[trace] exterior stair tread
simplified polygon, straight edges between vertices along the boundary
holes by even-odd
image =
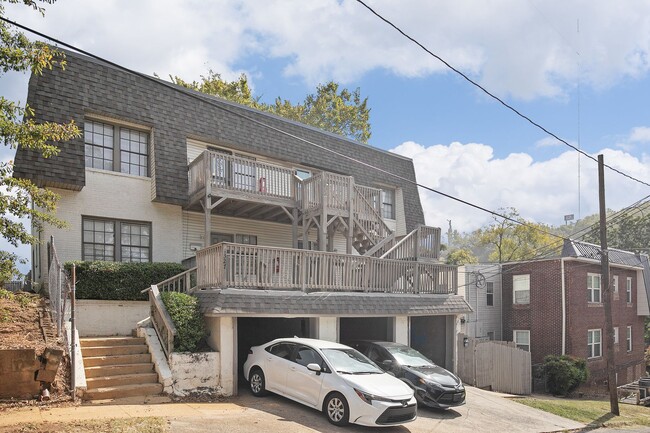
[[[107,369],[124,367],[143,366],[152,366],[153,368],[153,363],[149,362],[144,362],[146,363],[138,363],[114,364],[106,365],[90,366],[84,367],[84,370],[94,370]]]
[[[148,395],[153,395],[160,394],[163,390],[163,385],[159,383],[148,383],[144,384],[140,384],[122,385],[98,388],[94,389],[88,389],[84,394],[84,399],[91,400],[115,398]]]
[[[119,345],[146,344],[144,338],[140,337],[114,336],[109,337],[92,337],[80,338],[80,343],[81,347],[91,347],[95,345],[95,343],[101,343],[101,345],[106,345],[105,342],[112,346]]]
[[[136,377],[147,376],[152,375],[157,376],[157,373],[154,371],[146,373],[121,374],[113,375],[99,376],[91,378],[88,378],[87,381],[96,381],[103,380],[111,378],[116,378],[125,379],[131,377]]]

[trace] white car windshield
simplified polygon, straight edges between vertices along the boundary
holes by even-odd
[[[384,372],[369,359],[355,349],[350,348],[348,349],[322,349],[323,353],[334,370],[342,374],[380,374]]]
[[[415,367],[431,367],[435,365],[427,358],[419,352],[407,346],[389,346],[385,347],[400,365]]]

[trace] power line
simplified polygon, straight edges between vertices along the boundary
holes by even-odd
[[[377,171],[447,198],[490,214],[494,216],[521,226],[527,227],[562,241],[570,239],[542,229],[536,225],[532,225],[527,222],[519,220],[440,191],[394,173],[388,171],[321,145],[278,128],[225,107],[213,101],[209,95],[192,92],[187,89],[130,69],[50,36],[0,16],[0,20],[4,21],[25,30],[104,63],[112,66],[127,73],[132,74],[200,101],[223,111],[284,135],[331,153],[373,170]]]
[[[130,69],[43,33],[0,16],[0,20],[8,23],[58,44],[116,68],[127,73],[135,75],[168,88],[192,98],[208,104],[223,111],[284,135],[346,159],[355,163],[398,179],[406,183],[411,184],[460,203],[474,208],[519,225],[524,226],[553,237],[564,239],[560,236],[542,229],[538,227],[502,214],[427,186],[402,176],[372,165],[366,162],[344,154],[311,141],[238,112],[227,108],[213,101],[209,95],[191,92],[187,89]]]
[[[427,53],[438,60],[454,72],[492,98],[509,110],[539,129],[577,152],[594,161],[597,162],[596,158],[583,151],[579,148],[571,144],[521,112],[494,94],[489,91],[484,87],[453,66],[441,57],[430,50],[417,40],[405,32],[389,20],[385,18],[368,5],[362,0],[356,0],[381,20],[393,28],[403,36],[418,46]],[[649,187],[650,183],[641,180],[629,175],[622,171],[605,164],[605,167],[625,177]]]

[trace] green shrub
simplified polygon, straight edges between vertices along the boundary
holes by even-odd
[[[72,264],[76,264],[76,299],[114,300],[148,300],[147,292],[142,295],[141,291],[149,287],[184,271],[182,265],[177,263],[137,263],[96,261],[90,262],[77,261],[65,263],[66,270],[71,274]]]
[[[179,352],[194,352],[198,351],[202,340],[206,335],[203,318],[199,310],[198,300],[193,296],[177,292],[163,292],[161,295],[162,300],[176,328],[177,333],[174,342],[174,351]]]
[[[567,395],[582,383],[586,382],[589,373],[585,359],[564,355],[560,356],[552,355],[545,356],[542,373],[546,376],[546,382],[548,390],[555,395]]]

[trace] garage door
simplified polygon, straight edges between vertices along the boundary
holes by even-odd
[[[270,341],[276,338],[297,336],[300,337],[310,337],[309,319],[301,318],[275,318],[241,317],[237,319],[237,329],[238,359],[237,361],[240,384],[244,379],[241,373],[243,370],[243,365],[247,357],[250,347],[260,345]]]
[[[447,352],[446,323],[447,321],[446,316],[424,316],[420,317],[411,317],[411,346],[420,352],[440,366],[446,367]]]
[[[339,340],[344,343],[354,340],[366,340],[389,341],[393,341],[393,317],[374,317],[370,318],[340,318],[339,325]]]

